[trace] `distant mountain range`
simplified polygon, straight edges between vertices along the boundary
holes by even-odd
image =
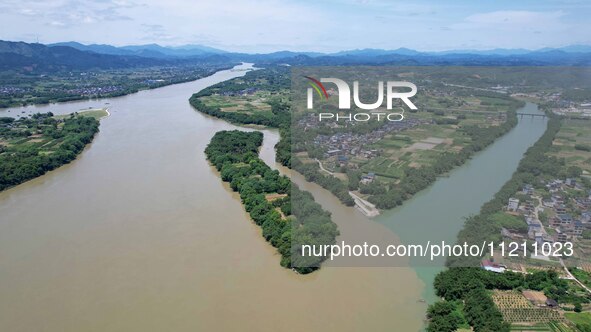
[[[163,64],[162,60],[151,58],[143,58],[135,56],[117,56],[93,52],[83,51],[70,47],[64,46],[49,47],[41,44],[32,44],[21,42],[12,42],[0,41],[0,70],[9,70],[14,69],[28,71],[50,71],[66,69],[117,68],[140,66],[159,65]]]
[[[86,45],[76,42],[63,42],[61,43],[48,44],[47,46],[53,47],[58,46],[65,46],[74,48],[83,51],[89,51],[102,54],[139,56],[143,57],[156,58],[183,57],[191,57],[216,54],[228,53],[222,50],[200,45],[187,45],[175,47],[165,47],[155,44],[138,45],[118,47],[102,44],[94,44]]]
[[[169,49],[156,45],[132,46],[121,48],[108,45],[85,45],[73,42],[48,45],[36,43],[0,41],[0,70],[14,70],[28,72],[48,72],[64,70],[112,69],[185,64],[190,64],[197,61],[211,63],[230,62],[231,60],[225,57],[221,57],[215,53],[205,52],[215,49],[197,46],[190,48]],[[185,57],[171,54],[187,54]],[[199,54],[198,58],[190,58],[198,56],[189,54]],[[162,50],[168,53],[164,54]]]
[[[167,47],[154,44],[115,47],[117,46],[96,44],[86,45],[75,42],[67,42],[46,45],[35,43],[0,41],[0,70],[13,70],[35,72],[49,72],[59,70],[80,70],[117,68],[200,63],[232,63],[243,61],[264,64],[317,65],[350,65],[355,64],[378,65],[444,65],[517,66],[543,66],[550,65],[591,66],[591,46],[575,45],[559,48],[547,48],[533,51],[524,49],[461,50],[455,50],[436,52],[424,52],[403,48],[393,50],[373,49],[361,49],[329,53],[284,51],[262,54],[235,53],[200,45],[188,45],[173,47]]]
[[[522,55],[531,53],[535,53],[555,51],[560,51],[568,53],[591,53],[591,46],[581,45],[572,45],[559,48],[545,48],[537,50],[517,49],[506,49],[500,48],[488,50],[475,50],[471,49],[461,50],[436,51],[432,52],[426,51],[419,51],[406,48],[400,48],[392,50],[378,49],[360,49],[341,51],[332,53],[280,51],[264,54],[273,58],[287,58],[299,55],[304,55],[312,57],[329,56],[370,56],[372,57],[396,54],[413,56],[418,55],[438,55],[461,54],[486,55]],[[219,49],[201,45],[187,45],[172,47],[166,47],[155,44],[137,45],[117,47],[103,44],[96,44],[86,45],[76,42],[64,42],[60,43],[49,44],[46,46],[67,46],[84,51],[91,51],[96,53],[116,55],[132,55],[155,58],[178,57],[189,57],[202,56],[208,54],[229,54],[230,52]]]

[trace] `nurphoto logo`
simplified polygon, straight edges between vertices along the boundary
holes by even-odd
[[[365,110],[370,110],[374,112],[369,113],[358,112],[345,115],[329,113],[319,113],[319,121],[330,119],[354,121],[368,121],[372,118],[376,118],[379,121],[385,119],[389,121],[400,121],[404,119],[404,111],[392,113],[390,112],[376,112],[375,110],[383,105],[384,101],[384,81],[377,81],[377,100],[372,103],[365,103],[360,100],[360,89],[358,81],[353,81],[353,102],[357,108]],[[314,90],[321,100],[328,100],[330,95],[323,83],[330,83],[336,86],[336,93],[338,96],[338,110],[351,110],[351,90],[349,84],[343,80],[338,78],[320,78],[320,80],[309,76],[303,76],[308,80],[311,87],[307,89],[307,109],[314,109]],[[387,81],[385,88],[386,110],[393,110],[393,100],[398,99],[402,101],[408,108],[414,110],[418,109],[410,99],[417,93],[417,89],[416,85],[410,82],[400,81]],[[402,92],[398,91],[399,88],[409,88],[411,91]]]

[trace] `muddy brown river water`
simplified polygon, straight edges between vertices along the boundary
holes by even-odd
[[[37,112],[69,113],[91,107],[109,106],[111,116],[101,121],[100,132],[77,160],[41,177],[0,193],[0,331],[23,332],[196,331],[416,331],[421,328],[426,304],[419,302],[424,286],[413,269],[407,267],[369,268],[325,267],[306,277],[280,267],[278,253],[261,237],[260,229],[250,221],[237,196],[221,180],[205,159],[204,148],[216,131],[241,128],[194,111],[187,101],[191,94],[213,84],[242,75],[245,71],[227,70],[193,82],[169,86],[117,98],[1,110],[0,116]],[[330,212],[345,236],[360,228],[364,218],[354,209],[344,207],[326,191],[295,176]],[[262,130],[266,138],[261,153],[264,160],[275,167],[273,146],[279,139],[278,131]]]

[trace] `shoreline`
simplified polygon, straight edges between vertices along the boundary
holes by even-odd
[[[274,248],[264,241],[259,228],[250,222],[237,196],[213,173],[199,150],[215,131],[237,129],[235,125],[194,115],[183,96],[187,89],[175,89],[169,92],[149,92],[149,102],[141,95],[125,106],[113,105],[121,114],[107,121],[108,125],[91,147],[94,151],[77,162],[75,172],[71,169],[55,172],[48,178],[34,182],[3,196],[3,208],[27,222],[16,223],[3,232],[5,255],[16,258],[39,238],[34,235],[47,232],[58,235],[54,238],[59,247],[49,246],[35,252],[31,259],[21,264],[9,259],[7,263],[16,276],[24,275],[32,278],[7,278],[5,303],[11,303],[6,315],[15,315],[21,306],[30,308],[34,318],[17,316],[14,325],[34,330],[39,321],[49,331],[59,331],[60,323],[47,319],[42,310],[55,301],[79,301],[81,310],[95,314],[102,319],[113,319],[133,329],[180,324],[179,329],[249,330],[272,331],[277,326],[289,326],[294,330],[382,331],[387,330],[419,331],[425,306],[417,301],[422,285],[410,268],[326,268],[317,273],[301,275],[280,267]],[[315,197],[331,204],[335,210],[335,218],[354,235],[356,225],[367,228],[360,214],[351,209],[343,209],[330,193],[317,186],[312,186],[321,193]],[[157,307],[162,314],[149,316],[149,320],[133,315],[120,316],[100,304],[152,306],[152,296],[179,299]],[[279,134],[277,129],[269,128],[272,133],[262,149],[263,160],[271,160],[269,167],[279,167],[271,153]],[[70,324],[79,330],[88,329],[88,317],[77,315]],[[136,117],[122,115],[136,103],[147,107]],[[331,322],[325,318],[339,315],[344,310],[355,312],[355,317],[347,317]],[[20,290],[32,286],[40,296],[23,298]],[[290,310],[275,310],[276,303],[290,298]],[[56,270],[69,272],[59,278],[60,284],[49,283]],[[182,139],[149,141],[155,135],[171,135]],[[96,208],[88,214],[86,202],[92,193]],[[261,305],[250,310],[249,298],[262,298]],[[163,103],[174,100],[173,112],[163,112]],[[52,315],[59,318],[69,314],[59,306]],[[178,127],[157,125],[159,119],[165,121],[172,120]],[[208,306],[208,298],[225,306],[221,313],[218,306]],[[60,209],[48,208],[60,205],[73,210],[63,214]],[[98,282],[92,279],[98,269],[104,271]],[[72,253],[72,259],[60,259],[63,252]],[[149,297],[137,297],[138,291],[149,291]],[[154,155],[153,151],[164,151],[166,158]],[[76,290],[79,286],[88,290],[81,296]],[[35,267],[38,260],[43,268],[51,264],[52,270]],[[60,236],[67,231],[68,241],[60,241]],[[52,195],[57,185],[61,190],[60,195]],[[79,215],[86,215],[84,223],[79,222]],[[137,278],[137,270],[144,271],[143,277]],[[33,275],[24,273],[31,269],[38,271]],[[96,176],[105,166],[109,171]],[[128,130],[116,130],[127,123]],[[38,232],[30,233],[31,226],[38,228]],[[202,273],[206,264],[210,273]],[[100,257],[90,262],[86,257]],[[187,265],[188,260],[201,262]],[[130,209],[141,205],[143,210]],[[129,280],[133,280],[134,287],[129,287]],[[235,202],[226,201],[234,196]]]
[[[187,83],[196,81],[212,75],[218,72],[226,70],[232,70],[235,66],[241,64],[232,64],[230,65],[221,67],[212,72],[206,73],[202,76],[192,79],[184,80],[173,82],[151,87],[146,87],[135,90],[128,93],[105,96],[95,97],[81,96],[73,97],[70,99],[62,101],[52,101],[44,103],[32,103],[16,104],[11,106],[5,107],[0,107],[0,111],[11,109],[15,109],[39,106],[49,106],[58,104],[62,104],[71,102],[92,101],[97,101],[114,98],[123,97],[135,94],[142,91],[151,90],[179,84]]]
[[[380,215],[380,213],[379,209],[377,209],[375,205],[362,198],[351,191],[349,191],[349,195],[354,199],[355,203],[355,207],[366,216],[370,218],[373,217]]]

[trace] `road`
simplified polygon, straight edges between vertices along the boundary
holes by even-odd
[[[561,257],[560,262],[565,271],[569,277],[569,279],[573,280],[576,282],[583,288],[588,292],[591,294],[591,289],[590,289],[585,285],[573,276],[564,263],[564,262]]]
[[[324,168],[320,160],[316,158],[314,159],[317,161],[319,166],[321,170],[329,174],[330,175],[334,176],[334,173]]]

